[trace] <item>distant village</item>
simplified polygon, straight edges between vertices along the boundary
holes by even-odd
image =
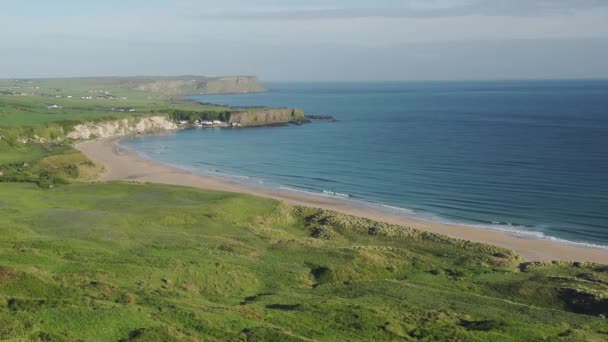
[[[82,100],[128,100],[128,98],[115,96],[106,90],[89,90],[86,95],[78,96],[72,95],[39,93],[35,90],[40,90],[40,86],[34,86],[32,81],[22,81],[16,80],[15,83],[24,85],[13,85],[2,87],[0,87],[0,95],[9,96],[35,96],[50,97],[58,99],[68,99],[79,98]],[[112,111],[121,112],[135,112],[135,108],[125,107],[116,107],[111,109]],[[47,110],[59,110],[64,108],[60,105],[54,104],[47,105]],[[61,91],[61,89],[57,89],[57,91]]]
[[[34,96],[51,97],[59,99],[72,99],[76,97],[73,95],[61,95],[63,94],[54,95],[43,93],[37,93],[33,92],[29,93],[23,91],[22,89],[35,90],[41,89],[37,86],[22,87],[20,86],[10,86],[8,87],[2,87],[9,90],[0,90],[0,95],[11,96]],[[109,91],[101,90],[89,90],[87,94],[79,97],[82,100],[128,100],[128,97],[119,97],[112,95]],[[136,110],[130,107],[115,107],[110,109],[111,111],[120,112],[135,112]],[[56,104],[51,104],[47,105],[47,110],[59,110],[63,109],[63,106]]]
[[[182,120],[178,122],[180,126],[187,126],[189,125],[193,127],[200,128],[214,128],[237,127],[241,127],[243,126],[239,123],[228,123],[218,120],[209,121],[205,120],[196,120],[192,123],[189,123],[191,122],[184,120]]]

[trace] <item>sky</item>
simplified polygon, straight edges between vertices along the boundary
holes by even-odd
[[[608,78],[608,0],[272,0],[113,0],[93,1],[71,0],[0,0],[0,78],[155,75],[256,75],[267,81],[452,80],[584,78]]]

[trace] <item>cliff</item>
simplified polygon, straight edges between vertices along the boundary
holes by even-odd
[[[299,110],[284,108],[279,108],[275,109],[269,108],[261,109],[239,111],[231,112],[229,123],[232,124],[239,124],[243,126],[257,126],[275,124],[290,123],[288,122],[302,123],[306,121],[306,119],[303,111]]]
[[[76,125],[72,131],[66,136],[71,139],[82,139],[101,138],[121,136],[159,132],[164,131],[178,129],[177,124],[165,116],[150,116],[152,117],[128,118],[110,121],[94,123],[89,123]]]
[[[169,115],[142,117],[135,117],[98,122],[93,122],[75,125],[73,129],[67,134],[67,138],[72,139],[85,139],[115,137],[131,135],[152,133],[185,128],[186,126],[179,126],[175,121],[182,121],[181,117],[173,113],[173,115]],[[303,111],[293,109],[281,108],[275,109],[271,108],[265,109],[257,109],[228,112],[227,116],[229,116],[227,123],[234,126],[257,126],[292,123],[302,123],[307,121]],[[186,116],[195,118],[197,120],[215,120],[221,118],[208,118],[204,115],[210,114],[205,112],[188,112]]]

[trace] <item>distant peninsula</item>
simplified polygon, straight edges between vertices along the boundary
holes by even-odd
[[[265,92],[266,88],[262,85],[257,77],[253,76],[232,76],[216,77],[194,76],[179,76],[177,77],[131,77],[123,79],[117,79],[120,81],[124,80],[126,85],[133,89],[151,92],[164,95],[203,94],[223,94],[254,93]]]

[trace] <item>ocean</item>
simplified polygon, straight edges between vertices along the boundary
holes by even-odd
[[[147,157],[191,170],[257,186],[304,192],[333,197],[356,204],[414,218],[469,225],[532,237],[608,247],[608,80],[572,81],[394,82],[344,83],[269,83],[267,93],[251,94],[192,96],[197,101],[236,106],[280,106],[300,108],[311,114],[334,115],[336,122],[316,121],[302,126],[268,127],[236,129],[191,129],[168,134],[136,137],[120,142]]]

